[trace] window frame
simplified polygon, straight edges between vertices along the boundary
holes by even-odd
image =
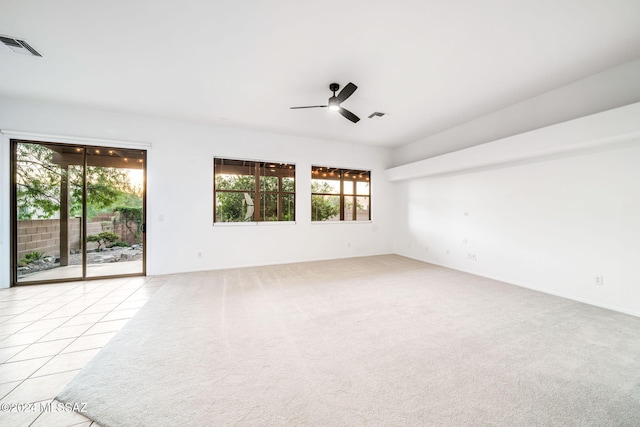
[[[213,225],[250,224],[275,224],[282,223],[286,224],[295,223],[296,209],[296,163],[230,158],[214,157],[213,190]],[[250,193],[253,197],[254,208],[252,220],[242,221],[217,221],[218,193],[234,193],[239,194]],[[216,178],[220,173],[220,169],[228,171],[238,171],[251,172],[243,174],[239,173],[234,175],[253,176],[254,180],[253,188],[249,190],[217,189]],[[277,219],[271,220],[261,219],[262,197],[268,195],[276,195],[276,211]],[[278,177],[278,189],[274,191],[268,191],[261,188],[262,177]],[[283,209],[285,196],[293,196],[293,205],[290,211],[292,215],[291,219],[285,219]],[[293,179],[293,191],[285,191],[283,183],[284,177]]]
[[[355,223],[370,222],[372,219],[371,174],[371,170],[348,168],[342,168],[314,165],[311,166],[311,186],[315,180],[339,181],[339,192],[333,193],[314,192],[312,186],[311,191],[312,206],[311,219],[312,223]],[[339,219],[330,221],[313,219],[313,196],[335,196],[339,197]],[[368,219],[358,219],[358,197],[365,197],[368,201]],[[365,194],[358,193],[357,182],[367,182],[369,191]],[[351,199],[351,205],[355,207],[352,211],[352,217],[346,220],[346,207],[348,199]],[[345,182],[352,182],[354,186],[353,192],[348,194],[345,190]]]

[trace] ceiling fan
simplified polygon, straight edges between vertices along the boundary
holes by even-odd
[[[328,104],[326,105],[303,106],[297,107],[289,107],[292,109],[319,108],[329,108],[330,110],[337,111],[343,116],[354,123],[358,122],[360,118],[348,110],[347,110],[339,105],[351,96],[358,87],[350,81],[336,96],[336,92],[340,89],[340,85],[337,83],[331,83],[328,88],[334,93],[328,100]]]

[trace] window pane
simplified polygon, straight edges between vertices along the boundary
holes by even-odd
[[[312,182],[312,193],[340,194],[340,181],[331,180],[313,179]]]
[[[138,245],[142,243],[142,232],[136,231],[142,224],[143,213],[142,206],[143,202],[141,188],[135,189],[138,185],[142,185],[143,160],[139,151],[119,149],[115,150],[108,150],[93,148],[87,149],[86,188],[86,211],[87,221],[85,231],[87,253],[99,252],[104,248],[123,244],[127,246]],[[114,179],[121,180],[128,188],[121,187],[126,194],[127,204],[108,207],[106,203],[108,194],[104,185],[106,177],[110,181]],[[91,255],[86,258],[86,277],[95,277],[104,275],[101,265],[103,261],[101,257]],[[131,266],[120,273],[142,273],[142,262],[124,264],[126,257],[120,259],[120,266]],[[124,158],[123,163],[109,160],[120,156]],[[143,257],[140,252],[133,260]]]
[[[370,220],[370,206],[369,202],[370,190],[370,171],[338,168],[322,166],[312,166],[312,221],[338,221],[343,220],[347,221]]]
[[[293,221],[295,216],[295,165],[286,163],[268,162],[259,162],[246,160],[214,158],[215,185],[214,192],[216,222]]]
[[[274,176],[260,176],[260,189],[261,191],[270,192],[277,192],[278,190],[278,178]]]
[[[312,221],[340,221],[340,196],[318,195],[312,195]]]
[[[356,220],[359,221],[368,221],[370,218],[369,209],[370,211],[369,197],[361,197],[345,196],[345,212],[344,221],[352,221]],[[356,205],[354,213],[354,201]]]
[[[245,192],[216,192],[216,222],[247,222],[254,221],[254,206],[253,193]]]
[[[259,221],[278,221],[277,210],[277,201],[278,197],[277,194],[261,194],[260,199],[261,203],[260,206],[260,212]]]
[[[355,182],[345,180],[344,183],[344,194],[346,195],[350,195],[354,194],[355,184]]]
[[[295,221],[295,211],[294,194],[287,194],[282,196],[282,206],[281,219],[278,218],[278,194],[270,193],[265,194],[261,194],[260,199],[261,201],[259,221]]]
[[[216,190],[244,190],[251,191],[255,190],[255,180],[254,176],[255,170],[255,162],[249,161],[226,159],[214,159],[215,177]]]
[[[358,181],[356,184],[357,194],[360,195],[370,195],[370,191],[369,182],[362,182]]]
[[[282,197],[282,221],[295,221],[295,196],[292,194],[284,194]]]
[[[66,266],[79,263],[70,255],[77,250],[82,250],[81,228],[83,179],[83,167],[78,165],[83,163],[83,148],[75,149],[44,144],[18,142],[15,146],[15,159],[16,181],[15,192],[17,215],[16,227],[17,231],[17,282],[22,283],[44,279],[37,273],[42,269],[50,270],[51,277],[68,278],[82,278],[82,270],[73,268],[67,269]],[[112,194],[107,187],[108,196]]]
[[[357,206],[356,217],[357,220],[362,221],[362,220],[366,221],[370,220],[370,197],[357,197],[356,200]]]
[[[292,194],[295,190],[295,179],[291,177],[284,177],[282,180],[282,191],[287,192],[292,192]]]
[[[239,175],[217,174],[215,180],[216,190],[243,190],[254,191],[255,187],[255,179],[253,175]]]
[[[345,196],[344,199],[344,220],[347,221],[353,221],[354,219],[353,215],[354,213],[353,204],[354,206],[354,200],[352,196]]]

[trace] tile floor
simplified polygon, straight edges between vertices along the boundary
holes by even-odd
[[[0,289],[0,425],[4,427],[43,426],[51,427],[80,426],[85,427],[98,425],[80,414],[58,405],[54,398],[77,373],[136,313],[166,280],[168,276],[126,278],[16,287],[8,289]]]

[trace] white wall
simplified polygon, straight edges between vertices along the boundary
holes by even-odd
[[[393,184],[385,181],[385,169],[391,167],[391,151],[340,143],[156,119],[64,106],[0,98],[0,128],[38,133],[152,143],[148,158],[148,273],[153,274],[332,258],[394,252],[404,255],[630,313],[640,315],[640,276],[635,266],[640,258],[640,167],[640,140],[631,138],[593,150],[491,166],[425,178],[415,178]],[[292,162],[297,164],[297,223],[259,226],[212,226],[212,157],[222,156]],[[587,93],[599,99],[587,103],[590,107],[631,103],[638,93],[633,89],[625,99],[620,88],[636,87],[640,73],[628,75],[640,65],[639,60],[589,80],[590,86],[580,82],[543,97],[545,102],[530,102],[448,131],[445,135],[429,138],[395,151],[395,161],[402,164],[510,134],[545,124],[552,117],[543,110],[550,100],[562,101],[571,119],[582,99],[577,93],[580,88],[592,87]],[[372,189],[373,223],[360,224],[314,224],[310,222],[309,168],[313,164],[372,169]],[[8,148],[5,141],[0,148],[0,286],[7,286],[9,274]],[[600,83],[610,82],[613,75],[625,80],[607,92]],[[552,138],[560,134],[546,128],[528,137]],[[544,116],[542,120],[518,117],[525,113]],[[596,286],[594,277],[604,276],[604,286]],[[561,132],[563,138],[572,137],[566,130]]]
[[[394,244],[397,253],[418,259],[632,314],[640,315],[640,210],[640,137],[622,139],[617,143],[601,146],[596,150],[567,153],[560,157],[540,158],[509,165],[502,164],[441,175],[400,181],[396,185],[396,204],[399,208]],[[595,285],[595,276],[604,276],[604,286]]]
[[[392,207],[386,201],[392,198],[392,185],[385,182],[384,171],[389,165],[389,150],[342,143],[158,119],[50,104],[0,98],[0,129],[44,134],[152,143],[148,155],[147,274],[155,274],[369,255],[391,252]],[[213,156],[290,162],[296,164],[297,190],[297,223],[253,226],[212,226]],[[310,168],[312,164],[368,169],[372,171],[372,223],[312,224],[310,220]],[[2,147],[0,185],[1,217],[0,232],[0,287],[9,284],[9,221],[8,148],[5,140]]]

